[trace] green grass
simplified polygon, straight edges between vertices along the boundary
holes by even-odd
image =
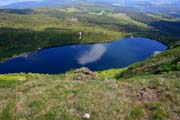
[[[27,80],[26,79],[26,78],[23,74],[23,76],[19,74],[17,75],[10,74],[6,75],[0,75],[0,88],[5,88],[16,87],[16,86],[19,82]]]
[[[22,81],[26,80],[26,77],[24,76],[19,75],[15,75],[11,74],[13,75],[0,75],[0,81],[10,81],[17,80]]]
[[[179,55],[180,47],[175,47],[177,48],[173,48],[161,53],[161,54],[158,55],[149,59],[142,61],[144,62],[137,63],[131,66],[125,71],[119,74],[119,77],[126,76],[126,77],[135,75],[140,74],[151,74],[149,73],[155,74],[159,74],[165,72],[178,71],[180,70],[179,67],[179,63],[180,59],[179,61],[180,53]]]
[[[179,102],[180,98],[179,93],[180,84],[179,81],[180,81],[179,77],[174,77],[179,75],[179,72],[172,72],[167,74],[157,75],[138,76],[129,78],[128,79],[122,78],[120,80],[110,79],[105,80],[83,81],[74,81],[66,78],[66,76],[55,75],[31,74],[25,74],[22,76],[26,76],[27,80],[18,82],[15,88],[9,87],[12,89],[0,87],[1,92],[3,89],[3,94],[0,94],[0,105],[7,99],[9,100],[2,106],[0,106],[0,113],[1,119],[32,119],[36,120],[63,119],[71,120],[69,119],[81,120],[84,113],[88,113],[91,115],[91,119],[97,120],[102,119],[107,120],[112,119],[116,120],[120,119],[125,119],[129,120],[133,119],[152,120],[171,119],[174,115],[178,115],[174,110],[178,111],[179,107]],[[142,88],[147,88],[152,89],[155,91],[161,91],[160,97],[161,99],[157,101],[148,101],[144,102],[140,101],[136,97]],[[68,75],[74,73],[65,73]],[[15,100],[11,95],[12,96],[16,96]],[[154,84],[155,80],[157,82]]]
[[[117,75],[118,75],[127,70],[129,68],[120,68],[118,69],[111,69],[103,71],[99,71],[98,74],[98,76],[102,79],[113,79],[117,77]]]

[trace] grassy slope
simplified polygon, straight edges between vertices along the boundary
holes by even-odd
[[[51,119],[56,120],[60,119],[67,120],[81,120],[84,113],[90,113],[92,120],[100,120],[98,119],[109,120],[111,119],[116,120],[122,119],[129,120],[178,120],[180,108],[180,70],[175,70],[167,71],[160,74],[153,74],[150,72],[147,74],[137,74],[133,76],[123,77],[117,79],[120,73],[126,72],[130,69],[127,68],[123,69],[118,69],[99,72],[99,79],[91,81],[77,81],[71,80],[69,76],[74,74],[72,71],[59,75],[25,74],[22,73],[18,74],[0,75],[0,119],[7,120],[20,119],[47,120]],[[141,63],[133,65],[129,68],[136,66],[138,68],[145,66],[150,71],[154,71],[148,67],[150,65],[159,64],[160,61],[164,63],[169,62],[173,62],[176,58],[180,57],[179,51],[180,47],[179,47],[169,50],[155,57],[149,59]],[[145,91],[143,97],[141,95],[144,89]]]
[[[147,74],[159,74],[165,72],[175,71],[180,70],[180,47],[175,47],[177,48],[170,49],[164,52],[157,56],[151,58],[139,63],[135,64],[131,66],[126,70],[122,72],[119,76],[120,77],[124,76],[125,77],[136,75]]]

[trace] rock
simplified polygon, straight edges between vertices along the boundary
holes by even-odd
[[[90,119],[90,114],[89,113],[86,113],[81,117],[85,119]]]
[[[91,75],[95,73],[93,72],[89,69],[85,67],[82,68],[78,69],[77,69],[73,72],[76,73],[80,73],[87,74]]]
[[[172,47],[175,48],[180,46],[180,41],[179,41],[175,43]]]
[[[162,68],[158,67],[154,69],[154,74],[160,74],[161,73],[161,69]]]
[[[77,69],[72,73],[73,75],[72,74],[73,78],[71,79],[76,80],[94,80],[98,79],[97,74],[89,69],[84,67],[83,68]]]
[[[155,57],[161,53],[161,51],[155,51],[152,56]]]
[[[176,58],[172,63],[172,64],[176,64],[179,65],[180,63],[180,57]]]
[[[142,90],[141,88],[140,95],[143,95],[145,93],[146,89],[147,88],[143,88]]]

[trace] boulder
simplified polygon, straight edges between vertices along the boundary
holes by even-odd
[[[154,57],[158,56],[161,52],[162,51],[155,51],[152,56]]]
[[[90,119],[90,114],[89,113],[86,113],[81,117],[85,119]]]
[[[75,80],[85,80],[83,81],[90,80],[97,80],[98,78],[97,74],[89,69],[85,67],[79,69],[77,69],[73,71],[72,75],[72,79]]]

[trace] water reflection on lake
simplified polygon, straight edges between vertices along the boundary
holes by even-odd
[[[168,48],[164,45],[156,41],[144,38],[135,38],[129,39],[123,39],[108,43],[88,44],[82,44],[62,46],[51,48],[41,50],[26,54],[23,54],[17,57],[7,61],[3,62],[0,63],[0,73],[16,73],[20,72],[47,73],[62,73],[68,70],[81,67],[87,67],[93,70],[104,70],[112,68],[116,68],[125,67],[136,62],[141,61],[153,55],[158,52],[164,51],[164,50]]]
[[[83,65],[95,62],[99,60],[100,58],[101,60],[101,58],[107,50],[107,46],[106,46],[102,44],[94,44],[93,46],[92,44],[89,50],[86,50],[81,53],[80,54],[80,55],[77,59],[78,63],[82,65]]]

